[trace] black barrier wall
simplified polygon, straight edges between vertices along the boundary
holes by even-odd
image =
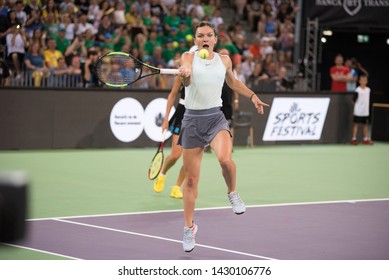
[[[0,149],[45,149],[68,148],[97,148],[120,147],[155,147],[158,139],[153,139],[140,127],[137,114],[132,112],[132,104],[125,114],[113,113],[113,108],[120,101],[126,98],[140,102],[136,112],[145,111],[143,126],[155,126],[148,130],[160,131],[161,120],[165,111],[165,106],[161,105],[147,116],[147,112],[150,104],[158,98],[167,99],[168,91],[133,91],[94,89],[73,90],[45,89],[17,89],[1,88],[0,93]],[[318,119],[316,109],[309,110],[310,107],[314,108],[316,104],[305,103],[306,99],[312,101],[316,99],[328,99],[329,103],[325,118],[321,115],[323,123],[321,135],[319,139],[284,140],[286,128],[271,128],[280,135],[279,139],[262,140],[267,125],[270,111],[274,107],[266,108],[264,115],[258,115],[248,99],[240,97],[240,110],[253,113],[252,121],[255,145],[271,144],[322,143],[344,143],[349,142],[351,136],[352,116],[352,93],[307,93],[287,92],[285,93],[268,93],[260,95],[261,99],[268,104],[279,103],[279,112],[275,112],[273,123],[277,123],[282,117],[300,114],[294,123],[315,123]],[[136,128],[140,133],[135,139],[124,142],[114,135],[112,127],[112,115],[115,115],[114,123],[118,126],[123,124],[126,131]],[[235,129],[234,145],[247,145],[248,128]],[[301,128],[294,128],[289,124],[289,132],[298,133],[297,129],[301,129],[312,134],[312,128],[306,127]],[[284,109],[280,107],[285,98],[292,98],[290,106]]]

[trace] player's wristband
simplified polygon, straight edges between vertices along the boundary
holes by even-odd
[[[254,92],[250,97],[250,101],[252,101],[252,97],[256,94]]]

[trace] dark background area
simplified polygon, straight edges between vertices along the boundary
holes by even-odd
[[[343,55],[345,59],[355,57],[369,73],[369,86],[372,90],[373,98],[373,102],[389,102],[389,84],[388,80],[389,74],[389,45],[386,43],[389,38],[389,31],[374,31],[370,30],[366,31],[360,30],[332,29],[334,35],[326,37],[327,43],[320,43],[320,48],[318,60],[318,77],[320,86],[320,90],[329,90],[331,83],[329,72],[330,67],[334,65],[335,56],[339,53]],[[369,37],[369,42],[361,43],[358,42],[358,35],[365,35]],[[322,32],[320,32],[320,37],[322,36]]]
[[[369,73],[369,86],[372,90],[372,102],[389,103],[389,64],[388,66],[389,47],[388,43],[389,37],[389,8],[381,1],[312,1],[300,1],[303,7],[302,20],[302,31],[300,41],[306,43],[307,21],[318,19],[317,80],[317,90],[325,91],[330,90],[331,80],[329,73],[330,67],[334,65],[335,56],[340,53],[345,59],[355,57]],[[368,36],[369,42],[358,42],[358,35]],[[332,36],[323,36],[323,30],[332,30]],[[322,37],[326,37],[326,43],[321,42]],[[301,51],[306,52],[305,46],[303,46]]]

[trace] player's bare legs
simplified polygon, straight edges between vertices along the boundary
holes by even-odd
[[[222,174],[226,183],[228,189],[228,193],[235,191],[236,187],[236,166],[232,158],[232,139],[228,131],[224,130],[218,133],[215,137],[211,143],[211,146],[217,157],[220,165],[222,169]]]
[[[232,206],[233,211],[237,214],[243,214],[246,209],[245,205],[236,189],[236,166],[232,158],[232,139],[228,131],[224,130],[219,132],[211,142],[211,146],[215,153],[219,161],[219,163],[222,169],[222,174],[226,183],[228,190],[228,198]]]
[[[195,205],[198,194],[198,184],[200,176],[200,167],[201,161],[203,154],[203,147],[198,148],[190,149],[184,149],[183,152],[184,169],[186,178],[183,191],[184,191],[184,223],[185,227],[191,227],[194,219],[194,213]]]
[[[167,156],[163,167],[161,171],[164,174],[166,174],[171,167],[174,166],[174,165],[181,156],[182,152],[182,147],[179,145],[177,145],[178,137],[180,136],[173,134],[172,139],[172,147],[171,152],[168,157]]]

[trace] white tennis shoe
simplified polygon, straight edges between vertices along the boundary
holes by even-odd
[[[183,248],[185,252],[190,252],[194,249],[195,245],[195,236],[197,232],[198,228],[198,227],[194,222],[192,227],[184,227],[183,247]]]
[[[235,214],[239,215],[244,213],[246,209],[246,207],[244,203],[237,192],[231,192],[228,194],[228,198],[232,206],[232,208]]]

